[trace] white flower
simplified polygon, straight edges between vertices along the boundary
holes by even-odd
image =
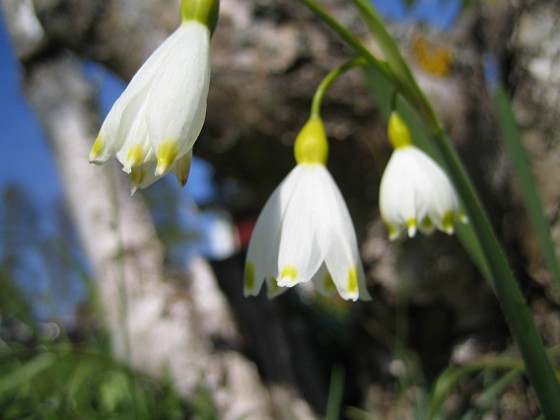
[[[460,210],[457,195],[446,173],[424,152],[411,144],[407,126],[394,112],[389,121],[389,137],[395,149],[387,165],[381,181],[379,196],[379,201],[381,216],[388,228],[390,239],[396,239],[406,228],[411,238],[416,234],[417,229],[426,234],[432,233],[435,228],[450,234],[454,233],[454,222],[456,218],[466,223],[466,218]]]
[[[342,298],[354,300],[370,298],[365,286],[365,276],[360,259],[353,224],[342,196],[330,174],[322,163],[306,163],[297,165],[277,188],[269,199],[258,219],[249,245],[245,275],[245,295],[257,295],[264,281],[267,281],[269,297],[273,297],[299,283],[312,280],[318,291],[324,294],[331,294],[338,291]]]
[[[113,106],[102,125],[100,132],[90,153],[89,160],[94,163],[103,163],[115,155],[122,164],[124,171],[130,174],[134,186],[144,188],[171,171],[175,173],[182,186],[186,181],[192,155],[192,148],[202,128],[205,117],[210,75],[210,29],[203,23],[192,19],[183,21],[181,25],[148,59],[132,79],[128,86]]]

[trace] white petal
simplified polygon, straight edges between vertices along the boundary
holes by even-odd
[[[276,189],[268,200],[258,218],[250,240],[246,258],[245,277],[245,285],[244,292],[245,296],[252,295],[257,295],[260,290],[265,279],[269,285],[269,296],[275,295],[276,285],[271,283],[278,275],[277,267],[279,242],[283,216],[292,195],[295,189],[295,182],[294,171],[292,171],[282,182]]]
[[[186,184],[190,171],[192,161],[193,153],[191,148],[182,158],[180,158],[176,161],[171,171],[174,173],[179,184],[182,188]]]
[[[430,180],[431,186],[427,193],[430,197],[427,213],[434,225],[440,230],[452,233],[454,229],[451,223],[454,214],[458,212],[458,201],[453,187],[447,175],[434,160],[419,149],[414,150],[416,160]]]
[[[269,299],[273,299],[289,290],[289,288],[285,287],[280,287],[277,282],[276,278],[267,277],[266,281],[267,289],[267,298]]]
[[[272,195],[259,215],[250,240],[246,258],[244,288],[244,296],[257,295],[261,288],[264,281],[267,277],[271,277],[276,269],[276,262],[272,257],[277,254],[281,221],[281,213],[279,197],[279,188]]]
[[[99,135],[103,144],[103,148],[100,154],[90,156],[90,161],[96,163],[100,163],[104,162],[114,155],[124,144],[128,131],[135,120],[139,116],[139,112],[145,101],[151,83],[154,77],[160,69],[160,62],[175,48],[174,46],[180,39],[180,31],[175,31],[145,62],[131,80],[127,87],[113,105],[105,119],[101,127]]]
[[[204,25],[195,21],[189,21],[182,24],[177,31],[177,42],[172,52],[165,57],[160,64],[160,70],[153,80],[154,89],[150,91],[146,115],[150,141],[157,156],[159,146],[166,141],[177,142],[177,156],[181,156],[191,149],[202,128],[206,112],[206,106],[210,76],[210,36],[208,28]]]
[[[131,170],[130,177],[133,185],[131,193],[134,194],[138,188],[146,188],[161,178],[161,176],[156,176],[154,173],[156,164],[156,160],[152,160],[138,166],[132,167]]]
[[[137,166],[144,163],[149,160],[156,160],[152,152],[150,155],[151,147],[148,137],[148,134],[146,122],[144,115],[145,105],[139,109],[133,121],[129,126],[128,131],[125,135],[126,139],[121,148],[116,152],[116,156],[123,166],[123,170],[130,174],[132,166]]]
[[[337,290],[342,298],[354,300],[359,298],[368,299],[369,295],[365,286],[365,274],[363,270],[359,254],[355,230],[345,202],[337,186],[328,171],[323,166],[317,165],[316,188],[317,193],[314,210],[314,217],[319,223],[320,229],[317,233],[318,241],[325,259],[325,264]]]
[[[313,202],[317,194],[316,187],[316,172],[311,168],[318,165],[297,165],[292,172],[297,186],[294,187],[294,192],[289,201],[283,218],[278,257],[278,270],[279,276],[278,285],[282,287],[291,287],[301,282],[309,281],[319,268],[324,256],[319,245],[316,240],[315,235],[320,227],[313,211],[314,206]]]
[[[313,276],[311,280],[316,290],[321,294],[325,296],[332,296],[337,293],[337,289],[330,274],[327,269],[325,263],[322,263],[317,272]]]
[[[406,150],[397,149],[393,153],[384,172],[380,185],[379,202],[381,215],[386,224],[390,226],[391,234],[392,239],[396,238],[405,227],[409,227],[409,236],[414,236],[414,222],[417,221],[418,214],[424,212],[423,206],[419,199],[415,186],[416,182],[414,181],[416,165],[409,155]]]

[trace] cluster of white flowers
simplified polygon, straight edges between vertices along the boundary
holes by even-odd
[[[297,164],[268,200],[257,221],[248,249],[244,285],[245,295],[257,295],[266,281],[270,298],[299,283],[311,281],[320,293],[329,295],[338,292],[343,299],[370,299],[360,258],[354,227],[343,197],[326,167],[328,144],[323,124],[318,115],[312,116],[296,138],[294,149]],[[182,24],[151,56],[140,69],[110,111],[90,152],[90,163],[104,163],[114,155],[122,163],[124,171],[130,175],[135,190],[146,187],[170,171],[176,175],[181,186],[186,183],[192,157],[192,149],[204,123],[210,76],[210,38],[217,15],[217,0],[192,0],[192,4],[184,0],[182,8]],[[460,211],[457,196],[445,172],[427,155],[413,145],[408,128],[394,111],[389,120],[388,134],[394,150],[381,181],[379,198],[381,215],[388,228],[390,239],[397,238],[406,229],[411,238],[416,232],[431,233],[435,228],[451,234],[456,219],[465,220]]]

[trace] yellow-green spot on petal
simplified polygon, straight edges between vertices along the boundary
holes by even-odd
[[[313,117],[309,119],[300,132],[297,137],[294,146],[294,151],[296,162],[299,164],[319,164],[326,165],[328,154],[328,143],[324,126],[321,119],[316,117]]]
[[[182,187],[186,184],[190,170],[192,159],[192,154],[188,153],[178,160],[176,164],[176,169],[174,170],[178,183]]]
[[[424,217],[424,218],[421,223],[422,227],[426,229],[432,229],[434,224],[429,216]]]
[[[395,227],[392,225],[388,223],[386,223],[386,226],[388,230],[390,239],[394,239],[397,237],[398,233]]]
[[[396,111],[393,111],[389,117],[388,126],[388,137],[392,145],[395,149],[404,148],[412,145],[413,144],[411,136],[408,127],[404,121]]]
[[[281,279],[290,278],[291,282],[295,282],[297,278],[298,274],[296,267],[295,267],[291,265],[286,265],[283,269],[281,273]]]
[[[251,263],[247,263],[245,267],[244,280],[244,288],[247,290],[253,290],[255,286],[256,283],[254,265]]]
[[[323,280],[323,287],[326,292],[332,292],[336,290],[336,287],[333,280],[331,275],[329,274],[331,273],[327,273]]]
[[[417,221],[416,217],[409,218],[406,222],[409,237],[411,237],[415,236],[417,227]]]
[[[90,152],[89,159],[91,161],[96,159],[102,152],[104,147],[101,135],[98,135],[92,147]]]
[[[444,231],[449,234],[452,234],[454,230],[453,221],[454,223],[454,212],[453,210],[449,210],[444,213],[444,214],[441,220]]]
[[[132,182],[135,186],[139,187],[142,183],[143,180],[145,176],[145,169],[141,167],[135,167],[131,169],[130,177]]]
[[[348,273],[347,282],[347,289],[348,293],[357,293],[358,291],[358,272],[356,266],[351,266],[350,269]]]
[[[272,278],[268,284],[271,293],[276,294],[281,288],[278,284],[278,282],[276,278]]]
[[[159,147],[156,153],[157,157],[156,175],[163,175],[168,171],[178,155],[179,151],[178,145],[176,140],[164,140]]]
[[[127,164],[131,166],[131,167],[140,165],[145,156],[144,149],[141,145],[135,144],[130,149],[127,155],[126,160]]]

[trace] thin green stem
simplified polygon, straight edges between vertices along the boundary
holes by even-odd
[[[311,110],[311,118],[320,118],[320,110],[323,98],[326,91],[330,86],[336,79],[347,71],[355,67],[360,66],[367,65],[368,61],[361,57],[358,57],[329,72],[321,82],[317,88],[312,101]]]
[[[394,86],[399,86],[399,82],[390,69],[385,61],[379,59],[350,31],[339,23],[333,16],[312,0],[298,0],[307,7],[317,16],[333,30],[341,36],[341,38],[361,56],[368,61],[370,65],[380,71]]]
[[[435,134],[442,132],[442,126],[431,104],[427,99],[425,95],[416,82],[398,47],[384,26],[381,19],[377,13],[369,0],[351,0],[358,10],[363,18],[366,24],[378,42],[382,50],[389,68],[395,75],[399,82],[400,89],[409,102],[414,106],[430,128],[430,131]]]
[[[340,418],[340,412],[344,390],[345,372],[344,367],[337,365],[332,367],[331,376],[331,380],[329,388],[325,420],[335,420]]]

